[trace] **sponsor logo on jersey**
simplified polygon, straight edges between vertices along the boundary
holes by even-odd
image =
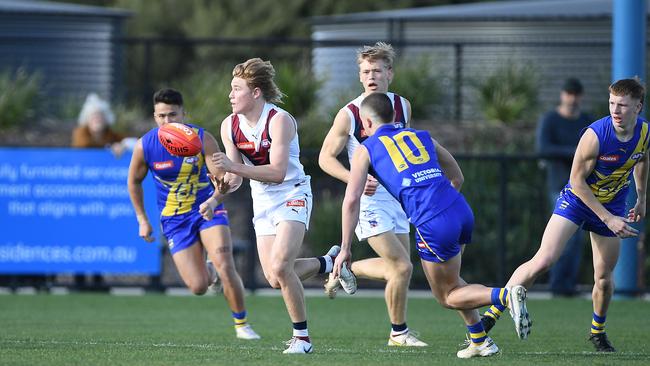
[[[631,156],[631,159],[635,160],[639,160],[643,157],[644,153],[642,152],[638,152],[640,153],[636,153]]]
[[[240,142],[236,145],[238,149],[245,150],[255,150],[255,147],[254,142],[248,141],[244,142]]]
[[[198,158],[197,156],[193,156],[191,157],[187,157],[184,159],[184,163],[189,164],[193,164],[197,163],[199,159]]]
[[[396,121],[398,122],[394,122],[394,126],[397,128],[404,128],[404,123],[400,122],[402,121]]]
[[[618,162],[620,158],[620,156],[618,155],[604,155],[597,158],[601,161],[606,162]]]
[[[294,200],[289,201],[286,203],[286,207],[305,207],[306,205],[306,204],[305,200],[301,199],[296,199]]]
[[[269,140],[267,139],[263,139],[261,142],[261,147],[264,148],[269,148],[271,144]]]
[[[169,161],[158,162],[154,162],[153,166],[155,170],[161,170],[168,169],[174,167],[174,164],[172,160],[167,160]]]

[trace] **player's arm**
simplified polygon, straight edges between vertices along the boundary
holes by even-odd
[[[341,251],[335,260],[333,272],[335,277],[338,276],[342,264],[346,263],[349,269],[351,258],[351,246],[354,230],[358,222],[360,207],[360,199],[364,191],[370,163],[369,155],[365,146],[361,145],[355,151],[351,164],[351,170],[342,206],[342,230]]]
[[[332,126],[325,138],[319,156],[319,165],[323,171],[335,178],[347,183],[348,181],[350,172],[337,158],[345,147],[349,138],[349,133],[351,122],[348,114],[344,109],[340,109],[336,116]],[[370,196],[374,194],[378,186],[378,181],[373,177],[367,174],[364,194]]]
[[[318,162],[321,169],[331,176],[347,183],[350,171],[337,159],[345,147],[349,137],[350,124],[350,120],[349,116],[345,110],[341,109],[337,114],[331,127],[323,142],[320,152]]]
[[[584,204],[588,206],[607,227],[618,236],[622,238],[636,236],[639,232],[627,224],[626,219],[612,214],[601,204],[591,190],[586,181],[587,177],[593,172],[597,161],[599,150],[599,142],[596,134],[592,129],[587,129],[580,140],[574,156],[570,178],[570,183],[574,193],[579,197]]]
[[[226,154],[222,153],[213,154],[213,161],[218,168],[245,178],[256,180],[261,182],[278,183],[282,183],[286,175],[288,164],[290,143],[296,133],[297,133],[295,124],[291,117],[285,113],[279,113],[270,120],[270,133],[273,139],[272,146],[270,149],[270,164],[258,166],[250,166],[231,160],[230,156],[234,153],[227,149]]]
[[[213,160],[208,158],[206,161],[207,166],[211,176],[214,177],[213,181],[217,187],[219,192],[224,195],[236,191],[241,185],[243,179],[235,174],[225,172],[217,168],[212,161]],[[206,131],[204,139],[205,156],[210,157],[214,154],[221,152],[221,150],[214,136]]]
[[[215,185],[216,188],[213,195],[199,205],[199,212],[205,220],[211,220],[214,215],[214,210],[223,200],[230,189],[224,181],[225,172],[217,168],[210,158],[206,159],[206,160],[206,165],[208,172],[208,176]],[[220,152],[220,149],[213,135],[206,131],[205,130],[203,138],[203,147],[205,156],[210,157],[214,154]]]
[[[148,242],[153,242],[154,238],[151,236],[153,231],[144,207],[144,195],[142,183],[148,172],[148,167],[144,158],[144,154],[141,139],[139,139],[135,145],[132,156],[129,168],[127,182],[128,190],[131,202],[134,209],[139,226],[139,236]]]
[[[456,190],[460,191],[461,188],[464,181],[464,177],[461,169],[454,157],[441,145],[434,139],[432,138],[436,151],[440,165],[446,177],[450,180],[451,184]]]
[[[634,168],[633,176],[635,183],[637,196],[637,200],[634,207],[629,212],[628,218],[635,222],[638,222],[644,218],[646,214],[646,196],[647,188],[648,170],[650,165],[649,162],[648,152],[646,152],[643,157],[639,160]]]

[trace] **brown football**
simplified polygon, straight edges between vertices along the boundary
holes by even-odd
[[[194,128],[181,123],[167,123],[158,128],[158,136],[159,140],[169,153],[173,155],[186,157],[187,156],[194,156],[200,153],[202,149],[202,145],[201,140]]]

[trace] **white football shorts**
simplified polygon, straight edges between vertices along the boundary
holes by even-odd
[[[309,225],[312,207],[312,194],[308,175],[306,179],[294,184],[289,185],[284,189],[269,191],[259,194],[256,193],[253,197],[253,209],[254,213],[253,222],[257,236],[276,235],[276,227],[280,222],[287,221],[296,221],[304,223],[307,230]]]
[[[359,221],[355,229],[355,232],[360,242],[370,237],[378,235],[387,232],[392,231],[396,234],[408,234],[410,231],[410,225],[408,219],[401,206],[396,200],[388,200],[376,201],[366,196],[362,196],[360,204],[360,210]]]

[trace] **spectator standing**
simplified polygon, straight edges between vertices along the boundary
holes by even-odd
[[[560,93],[560,104],[554,109],[549,111],[540,118],[537,130],[537,152],[551,158],[545,161],[547,176],[547,196],[551,211],[555,205],[558,195],[566,183],[570,174],[573,155],[582,132],[593,120],[591,116],[581,110],[581,106],[584,94],[583,84],[576,78],[567,78],[564,83]],[[577,281],[583,250],[583,233],[579,229],[569,240],[563,253],[559,260],[550,270],[550,287],[553,294],[557,296],[572,296],[576,294]]]

